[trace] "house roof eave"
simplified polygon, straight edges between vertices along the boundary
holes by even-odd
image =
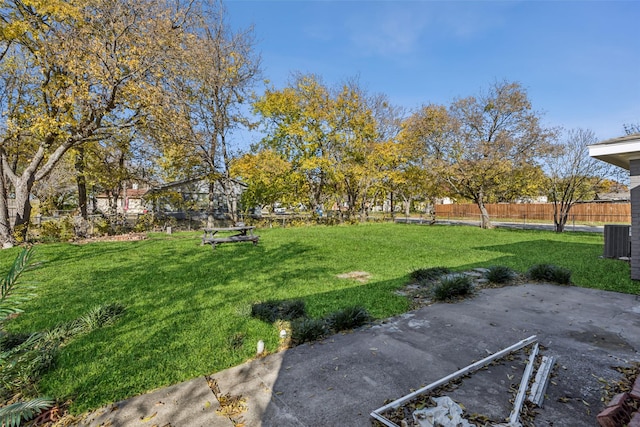
[[[634,134],[607,140],[588,146],[589,156],[623,168],[629,170],[630,168],[630,161],[640,159],[640,134]]]

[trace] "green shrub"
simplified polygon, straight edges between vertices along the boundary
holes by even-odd
[[[341,331],[353,329],[362,325],[371,320],[371,316],[366,309],[360,306],[354,306],[352,307],[348,307],[335,312],[328,316],[327,322],[334,331]]]
[[[258,319],[268,323],[274,322],[277,318],[277,306],[275,302],[265,302],[263,303],[257,303],[252,305],[251,312],[251,316]]]
[[[25,230],[27,230],[28,235],[27,224],[20,224],[15,226],[12,234],[18,244],[21,244],[25,242]]]
[[[504,283],[508,282],[516,277],[516,273],[510,268],[505,266],[490,266],[484,277],[493,283]]]
[[[146,213],[145,214],[139,215],[134,226],[133,231],[137,232],[141,232],[153,230],[156,222],[153,213]]]
[[[291,335],[292,343],[297,345],[306,342],[315,341],[324,337],[328,332],[326,324],[323,319],[313,319],[302,318],[291,321]]]
[[[118,235],[126,233],[130,231],[129,224],[128,226],[126,215],[122,214],[115,214],[117,215],[112,215],[108,217],[109,223],[109,234]]]
[[[170,216],[165,218],[160,221],[163,225],[164,228],[168,227],[177,228],[178,222],[178,220],[174,217],[173,217]]]
[[[101,218],[93,219],[92,222],[92,234],[100,236],[104,235],[108,235],[110,230],[110,225],[109,221],[105,218],[103,217],[99,217]]]
[[[445,275],[451,273],[451,270],[449,268],[440,266],[441,267],[422,268],[415,270],[410,273],[410,277],[415,281],[432,281],[436,280]]]
[[[269,323],[272,323],[277,320],[291,320],[306,316],[306,310],[304,301],[297,299],[298,300],[269,301],[258,303],[252,305],[251,314],[254,317]]]
[[[58,220],[51,220],[43,222],[39,228],[39,234],[41,239],[45,241],[70,241],[75,235],[73,221],[71,217],[64,217]]]
[[[527,277],[533,280],[563,284],[570,284],[571,278],[571,270],[551,264],[536,264],[529,268],[527,273]]]
[[[340,224],[340,219],[336,216],[328,216],[326,215],[321,218],[318,218],[317,221],[318,224],[329,226],[335,226]]]
[[[56,239],[59,234],[60,230],[57,221],[48,220],[42,223],[39,228],[39,235],[42,240],[52,240]]]
[[[458,274],[446,277],[440,280],[440,282],[432,289],[434,299],[440,301],[449,300],[458,297],[468,295],[472,289],[472,279],[466,275]]]

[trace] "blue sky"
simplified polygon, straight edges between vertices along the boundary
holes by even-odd
[[[455,98],[476,95],[497,80],[517,81],[526,88],[535,109],[543,113],[543,122],[549,126],[592,129],[600,140],[623,135],[623,123],[640,123],[640,1],[356,1],[275,1],[227,0],[225,4],[231,26],[236,30],[254,25],[257,52],[262,56],[264,75],[277,89],[285,86],[294,72],[313,73],[321,76],[327,85],[334,85],[355,76],[370,93],[385,93],[394,104],[411,110],[430,103],[449,105]]]

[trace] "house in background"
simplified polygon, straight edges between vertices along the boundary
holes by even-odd
[[[115,202],[115,213],[120,214],[140,214],[144,213],[148,210],[145,199],[145,196],[149,190],[148,186],[137,183],[125,183]],[[95,196],[95,210],[105,214],[113,213],[114,194],[102,193]]]
[[[158,214],[166,214],[181,219],[187,218],[187,211],[191,217],[201,214],[204,216],[208,215],[209,203],[209,182],[203,178],[192,178],[151,187],[146,184],[129,182],[124,185],[115,202],[115,214],[141,214],[152,211]],[[231,180],[231,191],[232,197],[228,205],[222,182],[218,181],[214,182],[213,216],[217,219],[225,219],[229,217],[229,206],[237,212],[240,208],[240,197],[248,185],[236,180]],[[102,193],[95,196],[95,211],[105,214],[113,213],[114,198],[113,194]]]
[[[209,182],[203,178],[192,178],[165,184],[149,189],[144,196],[147,208],[157,213],[169,214],[179,219],[184,219],[187,212],[208,215],[209,205]],[[231,200],[227,201],[227,197],[222,182],[219,180],[214,183],[213,210],[213,216],[217,219],[225,219],[230,216],[229,207],[237,212],[240,208],[240,197],[248,185],[236,180],[231,180]]]
[[[630,202],[631,198],[630,191],[618,191],[620,192],[597,193],[595,196],[594,201],[599,202],[615,202],[626,203]]]

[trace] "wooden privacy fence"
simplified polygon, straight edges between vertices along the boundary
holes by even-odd
[[[594,202],[592,203],[579,203],[573,206],[569,213],[569,221],[574,221],[592,223],[631,223],[631,208],[630,203],[610,203]],[[507,219],[521,221],[553,221],[553,204],[549,203],[540,204],[525,203],[521,204],[485,204],[490,217],[494,219]],[[448,205],[435,205],[436,216],[438,219],[459,218],[479,219],[480,211],[476,204],[448,204]]]

